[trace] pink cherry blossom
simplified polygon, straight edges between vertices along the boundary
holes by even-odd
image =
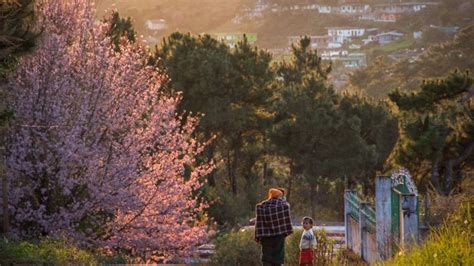
[[[106,34],[109,24],[95,21],[93,6],[86,0],[59,1],[55,0],[44,0],[39,3],[39,24],[44,26],[43,36],[36,53],[22,59],[17,71],[11,78],[8,85],[8,102],[16,114],[8,141],[7,172],[10,184],[9,202],[15,236],[20,237],[42,234],[53,235],[65,235],[81,243],[111,249],[128,249],[138,254],[170,258],[189,254],[196,245],[206,240],[208,228],[197,220],[197,215],[203,212],[204,204],[198,200],[198,192],[202,185],[202,177],[214,169],[213,163],[197,164],[196,157],[207,144],[199,142],[191,136],[199,120],[195,117],[187,117],[185,121],[175,111],[180,98],[179,94],[172,95],[161,93],[162,72],[145,64],[146,51],[138,45],[124,42],[120,53],[115,52]]]

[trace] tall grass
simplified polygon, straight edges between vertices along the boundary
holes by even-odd
[[[472,215],[473,204],[471,199],[471,202],[467,202],[462,205],[459,211],[449,217],[439,229],[434,229],[426,242],[409,250],[399,252],[392,261],[385,263],[385,265],[474,265],[474,229]]]

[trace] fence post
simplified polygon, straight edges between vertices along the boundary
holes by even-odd
[[[392,190],[391,192],[392,184],[390,176],[377,176],[375,184],[376,188],[376,245],[379,258],[383,260],[390,258],[392,254],[392,249],[391,242],[392,236],[391,229],[392,219],[391,196]]]
[[[401,235],[400,233],[401,241],[401,246],[404,248],[408,247],[409,245],[418,241],[418,219],[416,211],[417,198],[415,194],[402,194],[400,202],[400,214],[401,220],[400,224],[401,228]]]
[[[345,233],[345,241],[347,248],[352,250],[353,247],[352,242],[351,230],[350,226],[349,217],[351,210],[351,205],[349,202],[349,198],[350,200],[351,196],[356,194],[356,190],[352,190],[346,189],[344,193],[344,213]]]
[[[367,210],[370,204],[366,202],[361,202],[360,207],[359,223],[360,237],[360,252],[361,258],[367,261],[368,257],[367,256],[367,249],[368,251],[367,242],[367,228],[366,230],[367,224],[367,218],[366,216]]]

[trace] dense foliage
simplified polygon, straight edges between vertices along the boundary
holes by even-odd
[[[205,114],[195,133],[198,138],[206,139],[215,136],[216,140],[206,148],[205,158],[224,162],[213,175],[208,176],[209,186],[206,195],[215,202],[208,211],[221,225],[227,222],[235,223],[234,215],[250,218],[253,207],[263,194],[257,190],[272,184],[288,187],[288,198],[292,198],[294,190],[301,195],[306,195],[307,183],[311,189],[310,197],[312,203],[322,191],[343,191],[345,179],[350,179],[351,185],[362,184],[368,191],[375,171],[380,171],[397,138],[396,122],[386,106],[358,96],[346,95],[337,95],[327,82],[330,66],[323,64],[317,53],[309,48],[309,39],[304,39],[300,45],[293,47],[293,61],[270,66],[271,56],[267,53],[251,47],[245,40],[232,49],[206,35],[196,37],[188,34],[174,33],[166,39],[149,60],[150,64],[164,68],[171,79],[167,84],[168,91],[177,90],[182,91],[183,99],[178,109]],[[316,206],[307,206],[296,204],[302,212],[310,211],[315,215]],[[341,200],[333,200],[327,209],[337,209],[342,207]],[[222,188],[233,193],[230,197],[222,192]],[[305,186],[299,186],[301,180]],[[296,195],[295,199],[302,199]]]
[[[426,185],[429,181],[438,191],[444,190],[445,193],[450,193],[466,176],[468,170],[474,168],[474,109],[472,95],[472,88],[473,80],[469,73],[462,73],[455,71],[444,79],[427,81],[423,84],[418,92],[409,94],[395,91],[388,96],[396,105],[400,111],[400,128],[402,136],[395,149],[396,161],[412,170],[419,177],[419,182]]]
[[[10,68],[14,65],[17,56],[21,55],[31,50],[34,46],[39,32],[35,26],[34,0],[18,0],[12,1],[2,0],[0,3],[0,26],[0,79],[3,79]]]
[[[317,54],[309,48],[309,39],[303,38],[299,46],[293,46],[293,62],[279,64],[277,75],[282,79],[278,86],[274,110],[275,118],[270,136],[275,152],[288,158],[290,170],[288,188],[291,194],[293,179],[299,175],[308,186],[310,193],[308,199],[311,206],[311,216],[316,217],[315,209],[313,205],[316,200],[315,196],[327,190],[327,179],[330,183],[339,180],[343,181],[336,184],[354,187],[358,184],[363,185],[369,192],[376,171],[382,171],[385,162],[398,136],[396,120],[383,103],[376,103],[356,95],[342,95],[336,94],[326,81],[330,68],[324,66]],[[332,205],[338,201],[329,204],[334,208],[342,208],[342,205]]]
[[[51,239],[45,239],[36,244],[23,241],[21,242],[12,242],[0,241],[0,262],[7,264],[14,262],[15,263],[30,264],[41,264],[45,263],[52,264],[78,264],[93,265],[97,264],[97,259],[92,253],[78,248],[65,242]]]

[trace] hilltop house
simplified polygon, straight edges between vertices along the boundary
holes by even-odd
[[[407,2],[405,3],[398,3],[378,4],[373,6],[373,10],[376,12],[389,13],[401,13],[414,12],[418,12],[427,7],[430,6],[438,5],[440,3],[434,2]]]
[[[319,13],[323,13],[328,14],[333,12],[332,7],[328,5],[318,5],[317,10],[318,8]]]
[[[165,20],[163,19],[154,19],[152,20],[147,20],[145,23],[146,27],[150,30],[156,31],[163,30],[167,28],[167,24]]]
[[[344,14],[349,14],[366,13],[370,12],[371,8],[370,9],[370,5],[357,3],[347,3],[339,6],[339,13]]]
[[[431,25],[430,24],[430,28],[432,28],[444,33],[452,34],[456,33],[459,29],[460,28],[456,26],[446,27]]]
[[[321,53],[321,57],[323,60],[327,60],[331,61],[335,63],[340,63],[345,68],[357,68],[362,67],[367,65],[366,53],[349,53],[346,51],[326,51],[328,52],[323,52]]]
[[[379,13],[375,13],[373,21],[378,22],[395,22],[400,18],[401,14],[399,13],[391,13],[381,12]]]
[[[343,42],[348,41],[352,38],[358,38],[364,36],[365,32],[365,28],[355,27],[328,27],[327,30],[332,42],[345,43]]]
[[[380,45],[382,45],[390,43],[400,39],[404,36],[404,34],[396,31],[389,31],[391,32],[387,32],[381,33],[376,35],[377,40]]]

